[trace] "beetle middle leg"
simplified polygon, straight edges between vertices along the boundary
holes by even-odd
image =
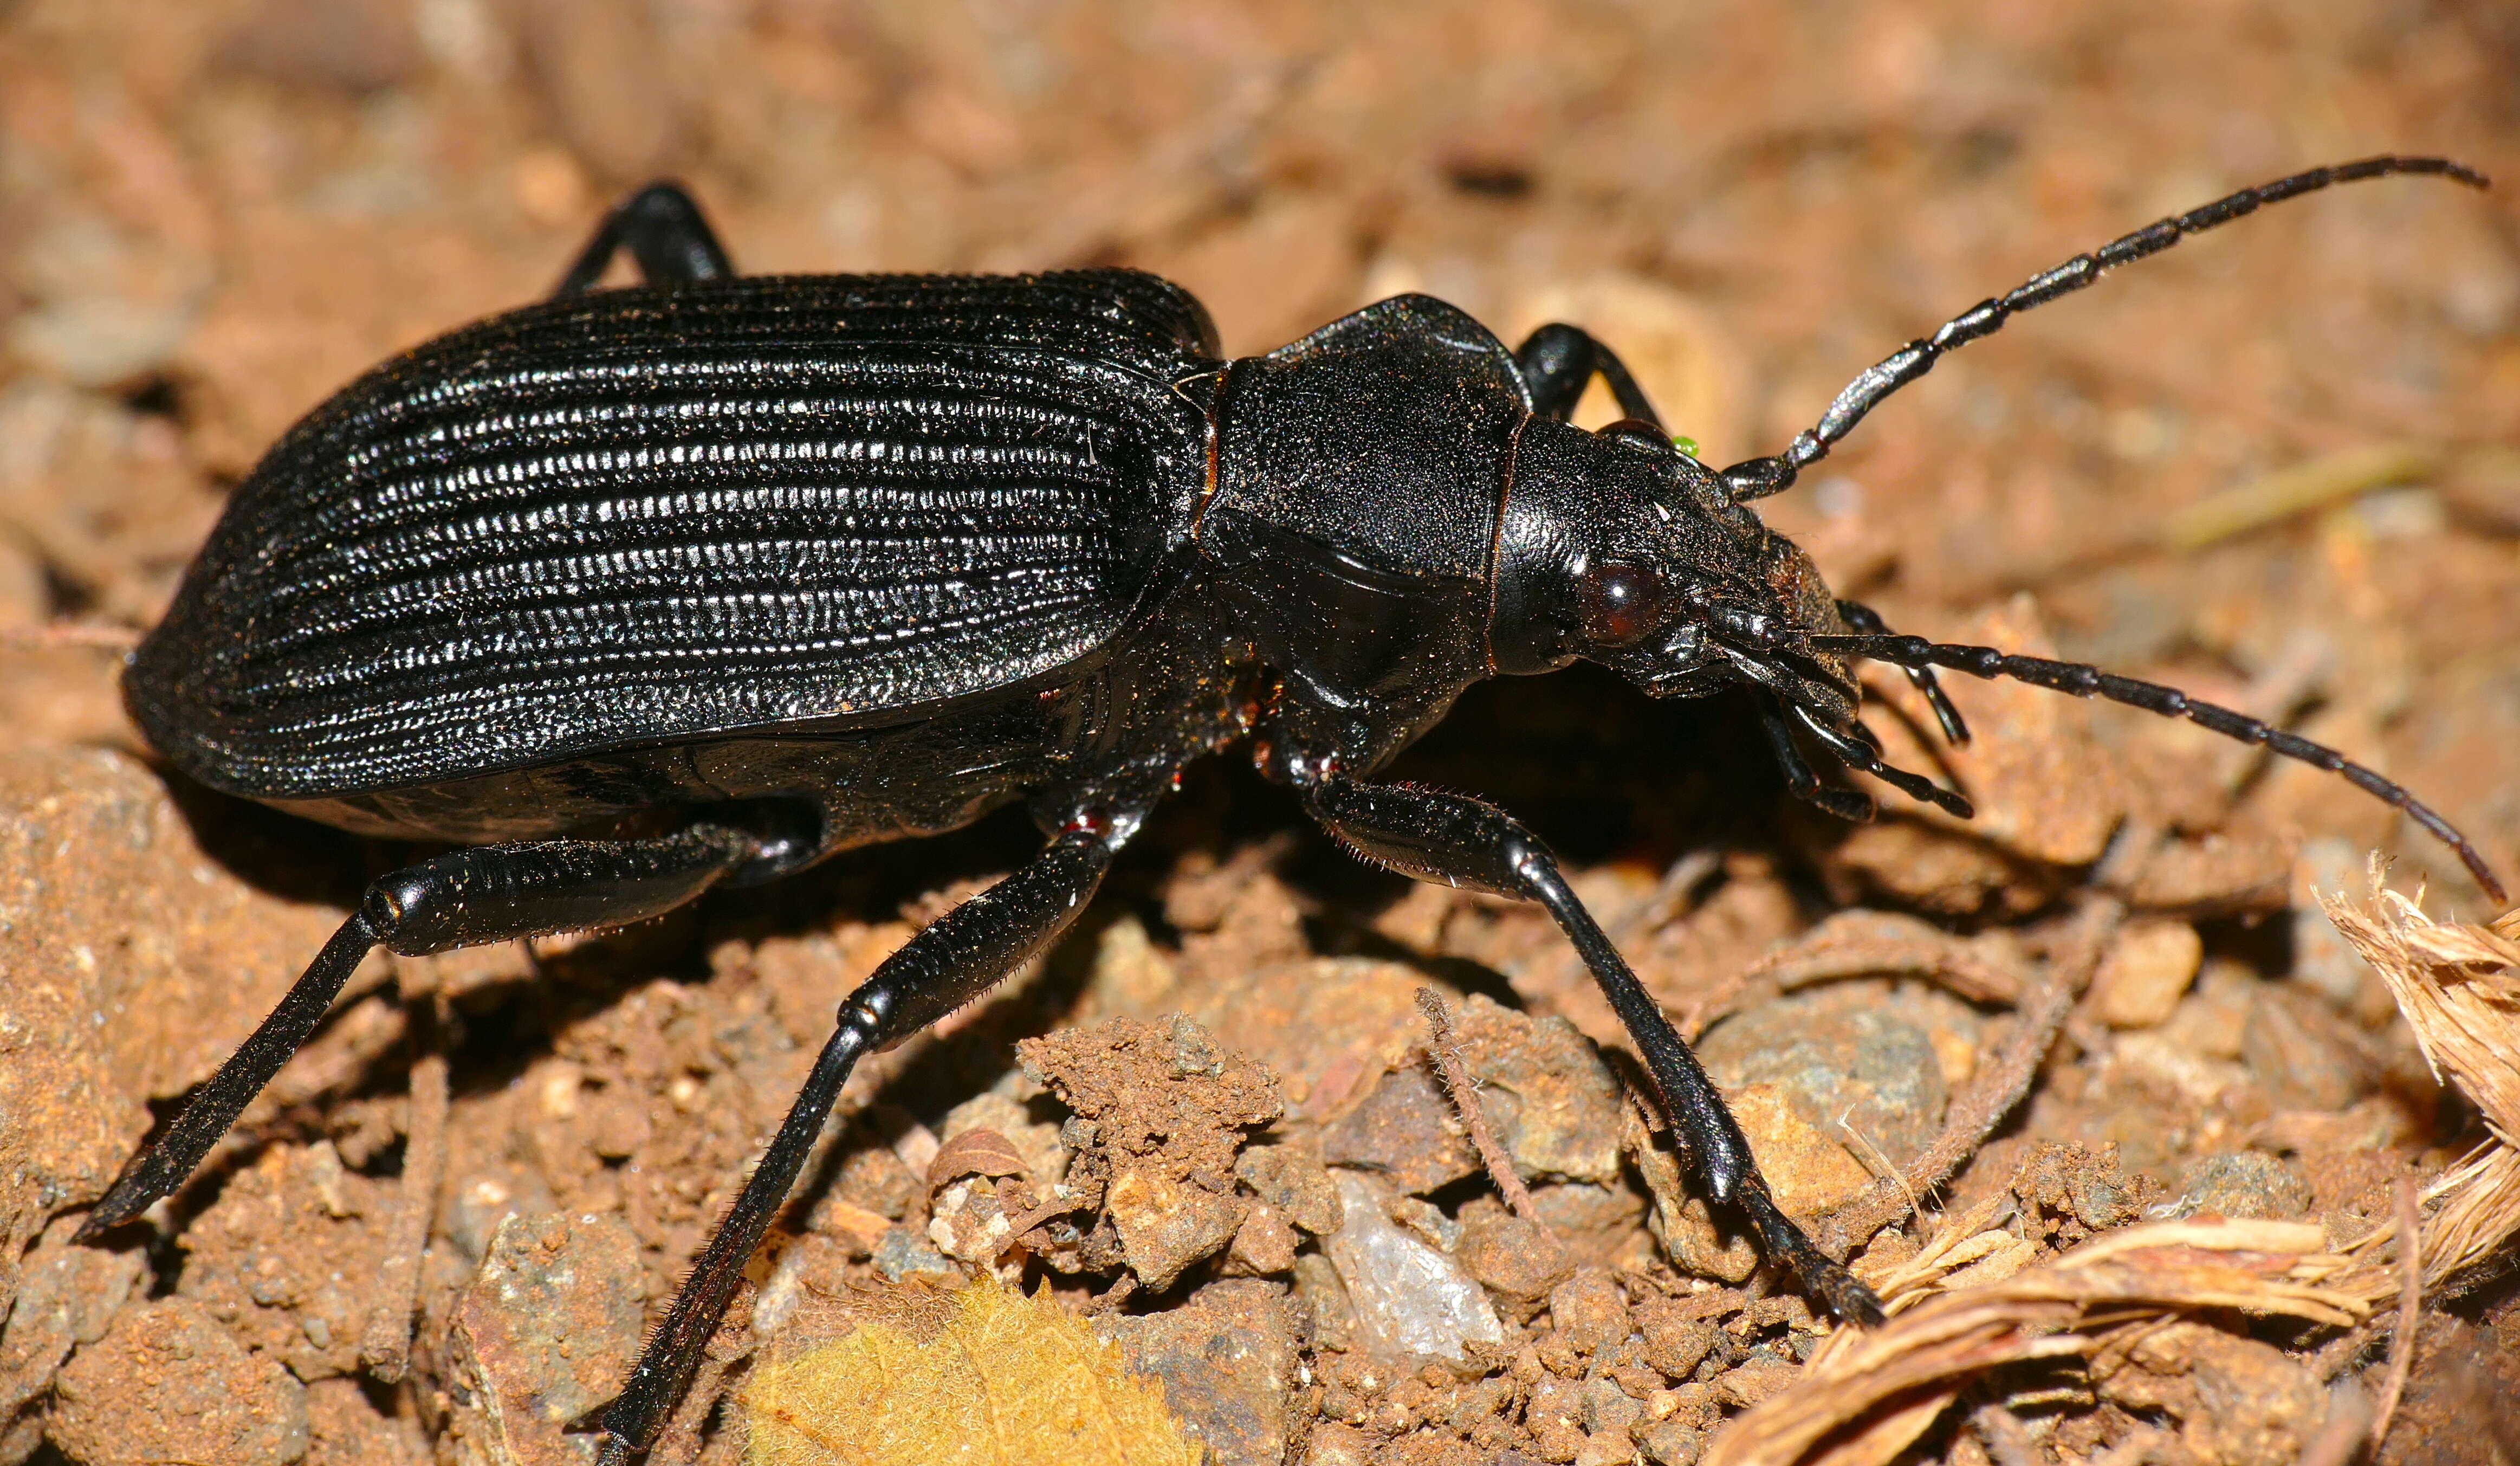
[[[178,1189],[244,1110],[313,1032],[353,972],[376,945],[416,956],[511,939],[635,923],[686,903],[762,853],[756,838],[726,826],[700,823],[664,838],[616,842],[581,840],[525,843],[459,850],[382,876],[262,1024],[191,1099],[159,1141],[134,1158],[81,1225],[77,1240],[91,1240]]]
[[[619,1397],[596,1418],[608,1437],[600,1461],[614,1466],[651,1444],[682,1393],[741,1281],[743,1268],[785,1200],[858,1058],[908,1037],[981,994],[1058,937],[1085,908],[1107,870],[1117,842],[1106,825],[1078,821],[1027,864],[938,919],[879,966],[841,1005],[835,1031],[823,1048],[791,1108],[635,1365]]]
[[[553,293],[557,298],[592,290],[608,269],[617,252],[627,249],[636,261],[645,282],[652,284],[681,284],[734,277],[736,270],[697,203],[677,184],[658,181],[625,198],[609,212]]]
[[[1564,879],[1550,849],[1512,817],[1477,800],[1405,785],[1371,785],[1330,775],[1304,791],[1313,816],[1366,857],[1408,876],[1539,901],[1565,932],[1637,1045],[1703,1188],[1713,1201],[1736,1208],[1756,1232],[1767,1256],[1790,1268],[1805,1286],[1842,1318],[1870,1325],[1883,1317],[1878,1297],[1843,1266],[1821,1253],[1775,1203],[1742,1132],[1703,1068]]]
[[[1560,322],[1538,327],[1514,351],[1515,362],[1531,393],[1535,414],[1563,422],[1569,419],[1597,373],[1609,388],[1623,415],[1662,430],[1661,420],[1633,375],[1614,351],[1583,329]]]

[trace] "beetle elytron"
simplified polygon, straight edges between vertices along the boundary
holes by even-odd
[[[1803,745],[1963,814],[1960,796],[1883,762],[1859,718],[1858,660],[1907,667],[1955,740],[1967,734],[1932,679],[1936,665],[2132,703],[2338,770],[2445,838],[2499,896],[2477,851],[2402,789],[2325,749],[2170,690],[2075,665],[1891,635],[1746,505],[1791,485],[1869,410],[1955,347],[2184,236],[2327,184],[2406,172],[2485,181],[2447,160],[2384,158],[2294,175],[2138,231],[1981,304],[1861,375],[1785,452],[1712,472],[1679,449],[1617,356],[1580,329],[1546,326],[1515,351],[1453,306],[1414,295],[1381,301],[1268,355],[1225,361],[1201,305],[1166,281],[1121,269],[1012,277],[739,277],[687,196],[660,184],[614,210],[550,301],[446,335],[374,370],[295,426],[245,482],[125,678],[129,708],[159,752],[202,784],[364,833],[474,846],[380,878],[274,1013],[114,1184],[80,1232],[94,1238],[173,1190],[309,1032],[373,945],[407,954],[643,920],[723,885],[761,883],[865,843],[949,829],[1021,798],[1048,837],[1039,856],[924,930],[849,996],[793,1107],[602,1423],[612,1462],[652,1442],[855,1062],[971,999],[1063,931],[1186,762],[1238,741],[1349,847],[1401,873],[1541,901],[1572,940],[1637,1043],[1704,1189],[1841,1317],[1877,1320],[1878,1301],[1777,1208],[1724,1101],[1536,839],[1499,809],[1463,797],[1367,779],[1476,680],[1598,660],[1659,698],[1753,686],[1793,792],[1855,818],[1870,801],[1819,780]],[[1567,421],[1597,375],[1628,417],[1597,434]],[[593,289],[625,248],[648,283]]]

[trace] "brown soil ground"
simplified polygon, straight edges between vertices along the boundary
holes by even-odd
[[[855,981],[934,913],[1021,858],[1034,837],[1011,814],[608,936],[372,965],[197,1181],[112,1252],[66,1241],[124,1158],[251,1028],[394,849],[221,800],[159,767],[119,711],[115,630],[149,626],[232,486],[291,421],[382,355],[547,291],[610,197],[659,173],[689,180],[745,270],[1002,270],[1126,262],[1172,275],[1209,303],[1231,352],[1267,349],[1373,298],[1428,290],[1507,334],[1572,317],[1627,351],[1669,416],[1718,463],[1782,445],[1855,371],[1961,307],[2160,214],[2304,165],[2388,151],[2448,153],[2520,184],[2520,21],[2506,4],[2246,0],[2226,4],[897,4],[884,0],[25,0],[0,7],[0,1463],[588,1461],[564,1423],[607,1398]],[[1092,1314],[1223,1460],[1693,1462],[1734,1416],[1790,1384],[1825,1326],[1703,1210],[1619,1093],[1636,1075],[1605,1006],[1539,913],[1362,869],[1234,756],[1204,764],[1127,853],[1091,916],[1035,974],[863,1071],[713,1360],[662,1459],[737,1459],[755,1361],[796,1354],[830,1299],[994,1270]],[[1957,688],[1978,743],[1926,749],[1913,694],[1878,678],[1892,753],[1961,781],[1982,816],[1840,826],[1786,800],[1745,701],[1660,706],[1587,668],[1476,688],[1398,771],[1495,799],[1547,835],[1666,1008],[1713,1022],[1704,1046],[1793,1211],[1822,1217],[1967,1121],[2011,1062],[2031,1092],[1927,1206],[2003,1202],[2018,1265],[2149,1214],[2306,1216],[2352,1237],[2478,1132],[2308,893],[2355,888],[2375,846],[2444,912],[2489,914],[2453,857],[2343,781],[2137,713],[2000,685]],[[2339,189],[2186,245],[1956,356],[1766,514],[1902,629],[2087,659],[2256,712],[2385,769],[2520,874],[2520,206],[2430,180]],[[2318,1425],[2283,1411],[2384,1365],[2388,1343],[2218,1315],[2212,1338],[2144,1387],[2044,1367],[1993,1375],[1909,1452],[1952,1464],[2292,1460]],[[2518,1458],[2520,1294],[2490,1276],[2429,1306],[2386,1463]],[[1430,985],[1532,1198],[1508,1213],[1422,1063]],[[2052,1049],[2015,1052],[2034,994],[2082,991]],[[1398,1256],[1463,1285],[1379,1294]],[[1393,1333],[1403,1316],[1455,1330],[1452,1360]],[[1908,1222],[1860,1255],[1893,1263],[1930,1230]]]

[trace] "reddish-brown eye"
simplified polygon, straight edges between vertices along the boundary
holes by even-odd
[[[1596,645],[1622,646],[1638,641],[1655,629],[1662,621],[1663,588],[1659,575],[1651,567],[1612,563],[1596,566],[1585,573],[1578,586],[1579,613],[1585,637]]]

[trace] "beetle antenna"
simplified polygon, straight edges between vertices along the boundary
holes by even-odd
[[[2182,238],[2209,230],[2273,204],[2339,184],[2396,174],[2439,175],[2482,190],[2491,181],[2477,170],[2445,158],[2385,156],[2313,169],[2239,192],[2134,232],[2042,273],[2001,298],[1988,299],[1943,325],[1932,337],[1912,342],[1849,383],[1815,426],[1797,436],[1785,453],[1743,461],[1724,470],[1722,477],[1736,503],[1790,488],[1801,471],[1820,461],[1877,404],[1931,370],[1941,356],[1966,343],[1994,334],[2012,316],[2087,287],[2113,268],[2169,249]]]
[[[2003,677],[2081,697],[2096,697],[2166,716],[2185,718],[2219,734],[2334,773],[2404,812],[2451,848],[2489,896],[2498,904],[2508,900],[2504,887],[2469,840],[2402,786],[2330,749],[2231,710],[2193,699],[2173,687],[2106,673],[2091,665],[2003,653],[1991,647],[1937,643],[1911,635],[1818,635],[1808,638],[1813,649],[1911,667],[1936,665],[1990,679]]]
[[[1903,667],[1905,673],[1931,710],[1947,741],[1956,746],[1965,746],[1971,741],[1971,734],[1963,717],[1941,686],[1933,667]],[[1855,632],[1881,635],[1890,634],[1890,628],[1877,612],[1863,603],[1839,599],[1836,604],[1842,621]]]

